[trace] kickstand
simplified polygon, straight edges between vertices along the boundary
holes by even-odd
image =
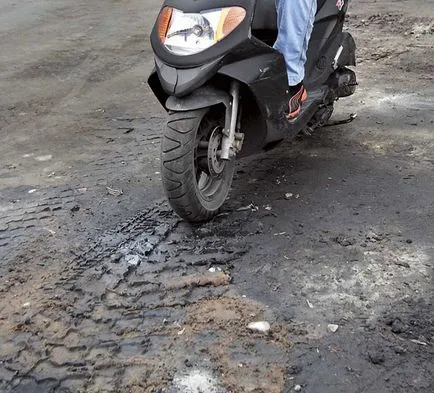
[[[352,122],[357,118],[357,114],[355,113],[354,113],[350,115],[349,118],[342,120],[338,121],[330,122],[324,125],[323,127],[329,127],[341,125],[348,124]]]

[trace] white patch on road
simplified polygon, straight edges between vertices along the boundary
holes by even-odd
[[[224,393],[224,391],[218,386],[218,382],[214,376],[209,372],[205,370],[195,369],[187,374],[185,374],[175,377],[173,381],[174,386],[177,390],[176,391],[180,393]]]
[[[35,160],[42,162],[48,161],[52,159],[52,155],[46,155],[42,156],[39,156],[35,157]]]
[[[368,107],[380,108],[384,111],[385,107],[390,109],[398,107],[418,111],[426,109],[430,109],[433,107],[434,101],[431,97],[426,95],[422,95],[418,93],[397,93],[389,94],[384,91],[380,91],[371,91],[370,94],[365,97],[365,102]]]

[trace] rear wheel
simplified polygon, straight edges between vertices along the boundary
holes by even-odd
[[[217,214],[227,197],[232,183],[235,167],[234,159],[226,161],[220,159],[221,146],[225,121],[225,111],[218,107],[183,112],[173,112],[169,114],[162,141],[162,150],[161,154],[163,186],[170,204],[178,215],[191,222],[198,222],[210,219]]]

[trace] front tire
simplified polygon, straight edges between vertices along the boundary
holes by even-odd
[[[162,179],[165,192],[171,206],[179,216],[190,222],[199,222],[208,220],[217,214],[227,197],[232,183],[235,167],[235,160],[224,161],[219,159],[221,144],[225,122],[225,110],[219,107],[214,107],[183,112],[170,112],[162,140],[161,151]]]

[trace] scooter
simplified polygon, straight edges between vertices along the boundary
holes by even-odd
[[[327,125],[337,100],[354,94],[357,84],[356,75],[348,66],[356,66],[356,46],[351,34],[342,31],[349,1],[341,0],[318,0],[318,9],[308,51],[305,83],[309,96],[297,118],[291,121],[284,115],[288,108],[286,67],[283,56],[273,48],[277,35],[277,18],[274,0],[165,0],[151,35],[151,42],[155,57],[155,67],[147,82],[168,114],[161,146],[162,179],[165,192],[171,206],[179,216],[190,222],[207,221],[217,214],[228,196],[235,171],[235,159],[269,150],[287,138],[295,138],[300,132],[311,133],[314,129]]]

